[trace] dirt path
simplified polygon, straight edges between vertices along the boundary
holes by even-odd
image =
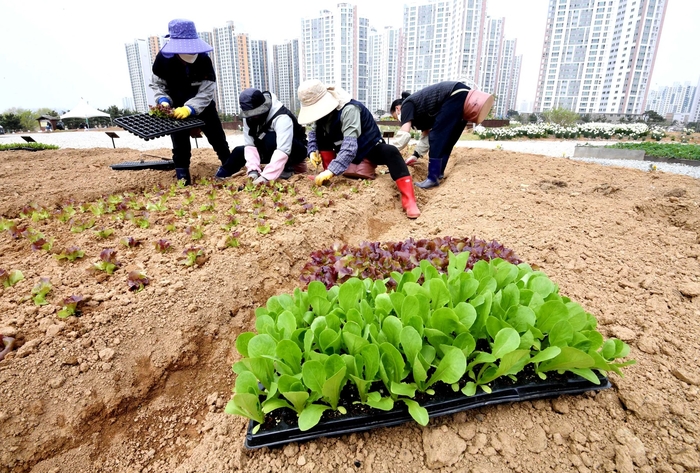
[[[205,185],[173,190],[165,210],[132,209],[134,219],[94,214],[88,207],[103,196],[133,193],[126,201],[157,204],[170,190],[172,171],[114,172],[108,164],[139,159],[139,152],[125,149],[68,150],[0,153],[0,216],[15,218],[28,206],[60,208],[73,201],[76,209],[84,202],[86,213],[77,213],[72,225],[55,219],[16,221],[53,239],[54,251],[77,245],[86,256],[72,263],[58,260],[42,250],[32,251],[25,233],[15,240],[9,231],[0,232],[0,269],[22,271],[26,279],[0,293],[0,333],[16,337],[21,346],[0,363],[0,472],[222,472],[226,471],[455,472],[700,472],[700,264],[700,187],[695,179],[501,151],[457,149],[440,188],[417,192],[423,214],[416,222],[404,218],[397,191],[387,174],[368,184],[340,179],[319,197],[302,175],[291,178],[297,194],[284,197],[290,211],[277,213],[271,201],[256,202],[247,194]],[[243,446],[247,421],[222,413],[233,386],[234,341],[238,333],[253,329],[254,310],[274,294],[293,291],[310,252],[336,242],[387,241],[447,236],[497,239],[528,262],[538,264],[566,294],[598,318],[601,333],[628,341],[637,364],[625,370],[626,378],[612,377],[613,388],[600,393],[494,406],[433,419],[425,429],[415,424],[249,452]],[[115,248],[122,266],[110,277],[89,270],[102,249]],[[212,176],[218,164],[211,149],[195,150],[193,175]],[[81,317],[57,318],[63,297],[79,294],[88,299]],[[227,209],[238,204],[238,248],[227,248]],[[49,305],[36,307],[30,293],[40,277],[50,277]],[[142,292],[128,292],[126,276],[130,270],[143,270],[152,281]],[[181,263],[183,250],[194,245],[204,251],[204,265],[190,268]],[[262,237],[252,211],[264,212],[272,231]],[[168,239],[175,251],[161,254],[153,245],[159,239]],[[94,227],[77,234],[69,228],[86,224],[94,219]],[[134,248],[119,243],[126,236],[143,242]],[[115,234],[100,240],[94,230],[113,229]],[[425,178],[425,162],[412,171],[417,179]],[[312,205],[315,213],[305,212],[299,198]],[[200,240],[191,239],[198,226],[205,234]],[[177,217],[173,211],[186,209],[187,217]],[[136,223],[148,219],[148,229]]]

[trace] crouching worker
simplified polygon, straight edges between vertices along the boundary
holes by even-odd
[[[216,87],[216,80],[212,61],[206,53],[214,49],[199,38],[193,21],[177,19],[169,22],[169,40],[157,55],[152,68],[153,76],[150,86],[155,93],[156,104],[173,108],[173,117],[180,120],[194,115],[205,123],[201,129],[222,163],[229,157],[229,146],[215,105]],[[173,145],[173,159],[176,170],[176,177],[187,185],[192,184],[189,170],[191,157],[190,129],[170,134]]]
[[[365,160],[372,166],[386,165],[401,194],[403,207],[409,218],[417,218],[420,214],[415,199],[412,178],[398,149],[394,146],[386,144],[370,111],[361,103],[353,99],[344,90],[326,86],[318,80],[307,80],[300,85],[298,91],[301,108],[298,121],[303,124],[313,124],[308,138],[308,151],[312,162],[317,166],[325,159],[327,163],[326,169],[316,176],[315,183],[320,186],[329,181],[335,176],[345,173],[354,164],[356,168]]]
[[[420,156],[429,151],[428,175],[426,179],[416,185],[425,189],[435,187],[444,176],[444,172],[453,149],[468,122],[479,124],[485,119],[494,103],[494,95],[471,89],[461,82],[446,81],[422,89],[406,97],[400,105],[394,105],[394,116],[403,124],[392,141],[401,150],[409,143],[411,127],[421,130],[422,136],[416,148],[416,154]]]
[[[275,95],[267,91],[263,92],[253,87],[242,91],[239,100],[243,122],[244,145],[234,148],[230,156],[218,170],[216,177],[222,179],[230,177],[245,165],[249,177],[253,179],[256,185],[281,178],[286,180],[295,173],[305,173],[307,169],[305,164],[307,143],[305,128],[298,123],[295,116],[279,101]],[[261,163],[267,165],[261,171]]]

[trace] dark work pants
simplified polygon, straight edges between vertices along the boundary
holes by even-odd
[[[205,125],[201,130],[216,153],[219,159],[223,164],[229,156],[229,145],[214,103],[213,102],[195,117],[204,121]],[[188,169],[190,166],[191,152],[190,129],[178,132],[172,133],[171,138],[173,145],[173,160],[176,168],[183,168]]]
[[[268,164],[274,152],[277,148],[277,141],[276,132],[270,130],[263,138],[256,147],[260,156],[261,164]],[[240,170],[245,165],[244,146],[238,146],[231,151],[230,156],[224,163],[224,168],[228,171],[234,173]],[[301,163],[306,157],[306,146],[296,140],[293,140],[291,153],[284,168],[290,168],[295,165]]]
[[[388,168],[391,176],[394,181],[400,178],[411,175],[400,152],[397,147],[382,142],[373,147],[363,159],[367,159],[377,165],[386,165]],[[361,159],[352,161],[358,164],[363,160]]]
[[[437,182],[440,174],[444,173],[447,164],[451,153],[455,145],[459,139],[467,123],[463,118],[463,106],[467,96],[467,92],[459,93],[447,98],[443,103],[436,117],[434,124],[429,133],[429,141],[430,145],[429,156],[429,169],[428,178]]]

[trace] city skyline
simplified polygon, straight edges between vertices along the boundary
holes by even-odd
[[[4,48],[0,53],[0,112],[13,107],[32,109],[43,107],[67,110],[84,97],[92,106],[101,108],[122,104],[124,97],[132,96],[124,45],[149,36],[165,34],[169,19],[180,17],[193,19],[199,31],[210,31],[222,25],[226,16],[231,15],[236,25],[236,31],[248,34],[251,39],[262,40],[273,46],[299,37],[301,18],[316,15],[323,9],[338,3],[310,1],[300,8],[273,1],[270,7],[282,21],[266,18],[252,10],[244,14],[235,9],[220,8],[215,2],[201,1],[196,10],[191,10],[185,2],[172,1],[168,12],[148,4],[125,1],[117,11],[109,13],[109,22],[94,2],[78,1],[66,5],[40,1],[37,7],[27,8],[13,3],[3,9],[13,19],[0,34],[3,44],[13,44],[12,38],[21,38],[21,47]],[[535,0],[527,3],[510,0],[488,0],[486,14],[493,18],[505,17],[506,21],[506,38],[518,40],[518,55],[522,54],[521,77],[517,103],[534,102],[539,64],[545,29],[548,0]],[[700,20],[700,5],[689,2],[669,2],[654,71],[648,86],[654,88],[680,82],[696,83],[700,75],[700,65],[687,56],[694,42],[692,25]],[[387,26],[402,27],[403,6],[413,2],[374,2],[359,0],[351,3],[358,6],[358,16],[368,18],[371,27],[380,30]]]

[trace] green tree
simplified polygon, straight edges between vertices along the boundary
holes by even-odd
[[[645,119],[645,121],[654,122],[662,122],[664,121],[664,117],[663,117],[656,112],[652,110],[646,110],[642,115]]]
[[[22,127],[21,126],[21,121],[19,115],[12,113],[4,113],[0,118],[0,125],[2,125],[6,132],[21,131]]]
[[[554,123],[561,126],[569,126],[573,125],[580,119],[580,115],[573,111],[566,109],[562,107],[557,107],[543,112],[544,119],[549,122]]]
[[[508,110],[506,115],[508,119],[520,121],[521,119],[521,117],[518,111],[510,109],[511,110]]]
[[[537,123],[538,121],[538,117],[536,113],[530,113],[528,119],[530,123]]]

